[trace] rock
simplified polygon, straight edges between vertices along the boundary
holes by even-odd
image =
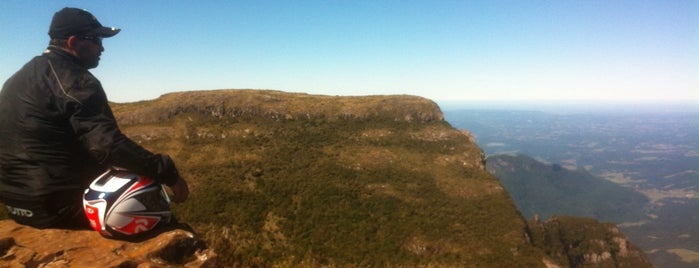
[[[1,220],[0,225],[0,267],[138,267],[167,267],[171,266],[192,267],[217,267],[217,256],[211,249],[207,249],[203,241],[192,232],[182,229],[167,229],[149,238],[133,241],[127,241],[104,238],[95,231],[89,230],[38,229],[18,224],[10,220]]]

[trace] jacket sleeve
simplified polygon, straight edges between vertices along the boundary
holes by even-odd
[[[134,142],[122,133],[109,106],[104,92],[99,82],[93,78],[85,87],[71,91],[70,96],[76,103],[69,120],[83,147],[102,165],[124,168],[149,177],[167,185],[174,185],[180,176],[173,161],[168,155],[152,153]]]

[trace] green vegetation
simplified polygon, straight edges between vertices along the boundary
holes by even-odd
[[[191,224],[230,265],[297,265],[302,264],[341,266],[397,266],[469,264],[483,266],[529,263],[533,266],[540,265],[541,253],[529,245],[525,238],[526,224],[496,179],[477,166],[482,162],[480,149],[446,122],[432,119],[442,116],[437,108],[420,110],[409,106],[391,106],[392,98],[380,97],[360,98],[359,102],[337,98],[341,108],[330,102],[323,105],[327,112],[304,116],[304,107],[325,99],[295,104],[279,100],[274,103],[285,109],[273,114],[259,108],[268,104],[252,101],[241,109],[226,105],[215,113],[194,109],[180,109],[162,121],[135,119],[141,106],[160,107],[156,102],[115,105],[117,116],[134,119],[122,121],[123,131],[149,149],[170,154],[177,162],[182,174],[191,182],[192,194],[188,202],[174,206],[174,211],[182,221]],[[180,102],[176,107],[197,107]],[[387,105],[372,106],[366,103],[383,103]],[[388,111],[386,116],[372,111]],[[282,95],[270,99],[288,99]],[[419,114],[434,114],[425,118]],[[332,114],[340,110],[350,111]]]

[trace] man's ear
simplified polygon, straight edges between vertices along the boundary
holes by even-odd
[[[75,35],[68,37],[68,39],[66,41],[66,48],[71,49],[71,50],[74,49],[76,44],[75,44],[78,40],[76,39],[78,39]]]

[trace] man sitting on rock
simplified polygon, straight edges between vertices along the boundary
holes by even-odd
[[[121,29],[105,27],[89,12],[75,8],[64,8],[54,14],[49,30],[50,45],[43,54],[32,59],[4,83],[0,95],[0,201],[7,207],[9,216],[19,223],[39,228],[89,228],[82,206],[82,194],[92,180],[111,167],[124,168],[153,179],[170,187],[174,195],[173,201],[181,202],[187,199],[189,192],[186,181],[180,176],[171,158],[163,154],[155,154],[143,148],[125,136],[118,127],[100,82],[87,70],[97,67],[103,48],[102,39],[116,35]]]

